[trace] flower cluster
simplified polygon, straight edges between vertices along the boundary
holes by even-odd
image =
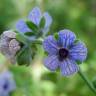
[[[44,64],[48,69],[52,71],[56,71],[56,69],[60,68],[62,75],[67,76],[69,76],[79,71],[79,68],[78,61],[82,63],[86,58],[87,54],[87,49],[84,43],[80,41],[78,41],[74,33],[69,30],[65,29],[60,31],[55,35],[51,35],[47,36],[48,35],[47,32],[49,31],[52,21],[52,17],[46,12],[43,14],[41,14],[40,8],[36,7],[29,13],[28,17],[28,21],[20,20],[17,22],[16,27],[16,28],[18,32],[16,33],[8,31],[6,31],[1,35],[0,42],[0,51],[11,60],[15,61],[13,60],[15,59],[11,59],[15,57],[17,52],[20,50],[19,55],[17,55],[17,60],[20,65],[26,64],[29,65],[33,56],[34,53],[32,49],[35,49],[36,52],[36,47],[35,45],[37,42],[34,43],[33,41],[39,40],[40,38],[44,39],[43,44],[44,50],[48,53],[48,57],[44,60]],[[23,42],[23,46],[21,49],[20,44],[22,42]],[[35,36],[35,40],[34,38]],[[18,34],[20,35],[17,35]],[[41,43],[42,45],[42,42]]]
[[[13,77],[12,73],[8,71],[3,71],[5,72],[1,72],[0,75],[0,96],[11,96],[9,94],[15,90],[16,88],[16,84],[13,78]]]
[[[45,12],[42,16],[40,9],[37,7],[36,7],[34,8],[33,9],[29,14],[28,17],[28,21],[31,21],[34,25],[35,23],[35,27],[36,25],[38,29],[37,31],[40,31],[37,33],[42,34],[42,31],[44,35],[45,34],[49,31],[50,26],[52,22],[52,17],[47,13],[49,12]],[[18,31],[22,33],[31,32],[35,31],[33,30],[35,29],[29,28],[28,23],[27,25],[25,21],[21,19],[21,20],[18,21],[16,25],[17,32]],[[40,29],[40,24],[42,21],[42,19],[43,17],[45,21],[44,26],[43,25]],[[42,27],[43,27],[43,28],[42,29]]]
[[[36,52],[36,46],[33,44],[32,40],[33,41],[45,36],[48,32],[50,28],[52,21],[52,17],[47,13],[49,12],[44,12],[46,13],[42,14],[40,9],[38,7],[34,7],[36,8],[33,8],[31,12],[29,14],[27,19],[29,20],[26,21],[22,20],[22,19],[17,22],[16,27],[17,31],[20,36],[19,37],[19,41],[23,42],[24,46],[21,48],[21,52],[19,53],[17,57],[17,63],[18,61],[19,65],[22,65],[23,63],[27,65],[29,65],[32,58],[34,58],[35,53],[34,50],[34,48]],[[30,48],[30,45],[34,47]],[[31,48],[32,50],[32,51],[30,50]],[[21,37],[22,34],[22,39]],[[31,41],[31,45],[30,43]]]

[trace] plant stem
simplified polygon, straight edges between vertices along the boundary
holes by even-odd
[[[79,72],[79,74],[86,83],[90,89],[92,92],[93,90],[93,92],[96,96],[96,90],[93,84],[91,83],[93,82],[90,82],[86,75],[80,70],[79,70],[78,74]]]
[[[41,40],[35,40],[30,43],[32,44],[42,44],[43,41]]]

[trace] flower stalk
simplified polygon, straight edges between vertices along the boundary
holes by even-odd
[[[35,40],[30,43],[32,44],[41,44],[42,45],[43,40]]]
[[[78,73],[88,86],[92,92],[96,95],[96,90],[93,84],[92,85],[92,81],[91,83],[90,81],[86,75],[80,70],[79,69]]]

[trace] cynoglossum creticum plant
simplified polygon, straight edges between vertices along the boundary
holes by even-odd
[[[79,60],[79,63],[83,63],[87,56],[87,49],[84,43],[79,40],[77,40],[76,35],[71,31],[67,29],[62,30],[57,33],[48,36],[48,34],[47,34],[50,28],[51,22],[52,24],[52,19],[50,15],[47,13],[45,12],[42,16],[40,9],[37,7],[36,7],[29,13],[28,17],[28,21],[20,20],[17,22],[16,26],[17,32],[15,33],[16,35],[15,41],[13,37],[12,39],[15,43],[16,40],[18,43],[19,44],[15,45],[19,47],[18,50],[15,50],[15,54],[14,56],[16,59],[18,64],[21,65],[29,65],[32,61],[32,57],[34,57],[34,53],[37,51],[36,48],[37,44],[39,44],[43,45],[44,50],[48,53],[48,57],[45,59],[44,60],[44,64],[47,68],[53,72],[56,72],[56,69],[60,68],[60,69],[62,76],[68,76],[73,75],[73,74],[78,72],[80,76],[84,79],[90,88],[95,94],[96,92],[96,90],[94,86],[93,85],[83,73],[80,69],[78,62]],[[7,50],[7,48],[4,52],[6,53],[6,54],[3,55],[9,54],[7,53],[5,51]],[[10,50],[13,52],[14,54],[14,50]],[[10,47],[8,47],[8,48],[9,51]],[[8,41],[8,45],[10,44]],[[11,56],[9,55],[8,55],[9,57]],[[1,46],[2,48],[2,43]],[[1,40],[2,42],[2,39]],[[21,45],[23,46],[20,46]]]

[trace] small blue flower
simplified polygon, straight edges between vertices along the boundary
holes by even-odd
[[[45,19],[45,25],[43,30],[42,28],[42,31],[47,33],[49,30],[49,28],[52,22],[52,18],[51,17],[48,13],[49,12],[45,12],[42,16],[40,9],[37,7],[33,8],[33,10],[29,13],[28,17],[28,20],[31,21],[38,26],[39,26],[40,21],[43,16]],[[19,20],[16,25],[17,32],[18,31],[23,33],[27,32],[31,32],[33,31],[29,28],[28,27],[25,22],[24,20]]]
[[[74,33],[69,30],[65,29],[66,30],[61,30],[58,34],[58,40],[57,40],[51,35],[46,38],[45,39],[43,43],[43,46],[46,52],[48,52],[49,55],[48,56],[44,61],[44,64],[49,70],[54,71],[59,67],[63,76],[69,76],[79,71],[79,67],[76,62],[78,61],[82,62],[86,59],[87,53],[87,49],[84,43],[80,41],[76,42],[74,41],[76,41],[76,37]]]
[[[3,71],[5,72],[0,73],[0,96],[9,96],[10,92],[14,91],[16,89],[16,85],[14,80],[13,77],[12,73],[8,71]]]

